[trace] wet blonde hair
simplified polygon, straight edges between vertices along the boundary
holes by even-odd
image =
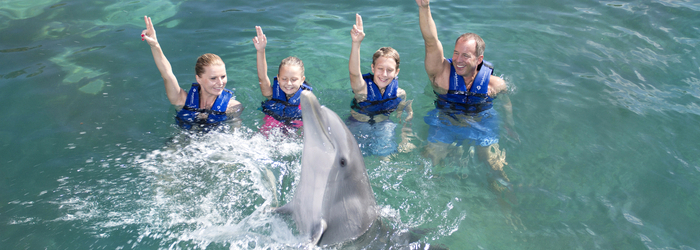
[[[289,56],[281,61],[281,62],[278,69],[278,73],[282,66],[298,66],[300,67],[302,71],[302,74],[303,76],[305,71],[303,61],[298,58],[293,56]]]
[[[392,59],[394,59],[396,63],[396,67],[398,70],[400,63],[400,57],[398,52],[394,49],[390,47],[382,47],[375,52],[373,56],[372,64],[375,64],[376,60],[380,57],[384,57]]]
[[[483,55],[485,50],[485,43],[483,39],[478,35],[474,33],[465,33],[461,35],[456,39],[455,44],[461,40],[462,38],[466,41],[473,40],[476,42],[476,55],[477,57]]]
[[[201,77],[205,70],[204,68],[208,66],[215,65],[225,65],[221,58],[218,55],[210,53],[208,53],[201,55],[197,60],[197,62],[195,66],[195,74]]]

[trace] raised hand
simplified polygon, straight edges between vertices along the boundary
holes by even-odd
[[[431,0],[416,0],[416,2],[420,8],[421,7],[428,6],[430,1]]]
[[[365,35],[363,31],[363,24],[361,16],[358,14],[356,14],[356,23],[353,27],[351,31],[351,35],[353,43],[354,42],[360,42],[364,39]]]
[[[153,26],[153,24],[150,17],[144,16],[144,20],[146,25],[146,29],[142,31],[141,35],[142,39],[142,41],[146,41],[150,46],[156,46],[158,43],[156,35],[156,32]]]
[[[252,39],[255,47],[258,51],[266,49],[265,48],[267,43],[267,39],[260,26],[256,26],[256,28],[257,36]]]

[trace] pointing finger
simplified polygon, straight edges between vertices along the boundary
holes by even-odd
[[[152,21],[150,17],[145,16],[144,18],[146,23],[147,29],[149,31],[153,31],[154,29]]]
[[[256,30],[257,34],[258,37],[262,37],[264,34],[261,27],[260,26],[256,26]]]

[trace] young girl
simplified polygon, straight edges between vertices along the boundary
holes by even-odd
[[[194,129],[202,131],[208,131],[226,121],[233,121],[233,127],[240,127],[240,115],[243,109],[241,103],[235,100],[232,91],[225,88],[227,81],[226,66],[219,56],[212,54],[205,54],[199,57],[195,66],[196,80],[188,92],[180,87],[169,62],[165,56],[157,39],[151,18],[145,16],[144,18],[147,28],[141,32],[142,40],[149,44],[156,64],[164,81],[167,96],[172,105],[176,105],[179,110],[176,117],[177,124],[184,129]]]
[[[351,31],[352,42],[351,53],[349,61],[349,74],[351,87],[354,93],[354,97],[348,127],[355,136],[364,154],[372,154],[386,157],[397,151],[397,144],[394,141],[394,131],[396,124],[389,120],[389,115],[396,110],[397,118],[401,117],[405,108],[407,116],[403,123],[402,140],[398,148],[402,152],[408,152],[415,148],[408,137],[412,132],[410,127],[406,126],[412,119],[411,101],[406,101],[406,92],[398,86],[398,79],[400,58],[397,51],[389,47],[383,47],[375,52],[371,66],[371,73],[361,75],[360,58],[360,51],[361,43],[365,36],[361,16],[356,13],[356,23]]]
[[[305,82],[304,67],[303,63],[299,58],[293,57],[288,57],[282,60],[278,69],[278,73],[271,85],[267,72],[267,65],[265,53],[265,48],[267,44],[267,40],[260,26],[256,26],[257,36],[253,38],[253,42],[257,51],[257,70],[260,88],[262,95],[268,99],[262,103],[262,111],[266,114],[264,118],[265,124],[259,129],[267,135],[272,128],[282,128],[286,133],[300,128],[303,124],[301,119],[300,102],[300,96],[302,91],[307,90],[312,91],[311,86]]]

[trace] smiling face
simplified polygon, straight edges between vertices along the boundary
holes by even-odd
[[[377,86],[381,89],[386,88],[398,74],[400,69],[398,69],[396,61],[392,58],[382,56],[377,58],[373,64],[371,65],[371,69],[374,76],[373,80]]]
[[[305,80],[304,72],[302,67],[295,65],[281,65],[277,77],[279,85],[283,92],[287,95],[293,95],[298,91],[302,84]]]
[[[457,74],[463,76],[468,76],[472,74],[476,71],[477,66],[481,63],[483,59],[483,55],[477,55],[477,44],[475,40],[471,39],[459,39],[456,43],[452,58],[455,69]]]
[[[214,64],[203,67],[203,72],[196,76],[196,81],[200,84],[202,92],[201,93],[202,95],[213,96],[217,96],[221,94],[225,87],[227,83],[227,78],[225,66],[224,64]]]

